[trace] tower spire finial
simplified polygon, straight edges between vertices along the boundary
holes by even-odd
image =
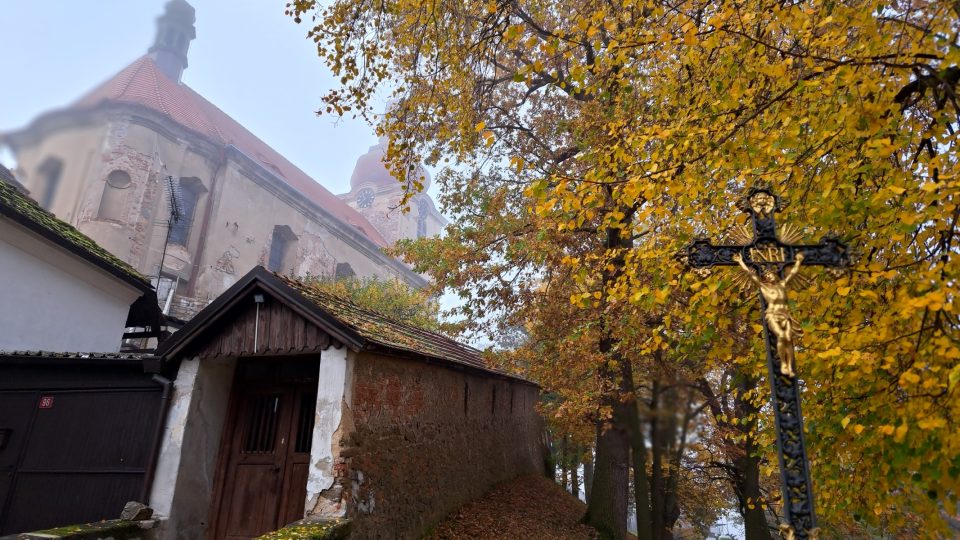
[[[188,65],[187,54],[190,42],[196,37],[195,24],[195,9],[185,0],[169,0],[165,6],[165,12],[157,20],[157,32],[155,40],[148,52],[162,72],[175,81],[179,82],[183,71]]]

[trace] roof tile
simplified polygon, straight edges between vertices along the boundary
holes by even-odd
[[[0,351],[0,357],[62,358],[119,360],[138,359],[153,358],[152,354],[134,353],[115,353],[93,352],[57,352],[37,350],[29,351]]]
[[[390,318],[382,314],[362,307],[345,298],[329,293],[306,283],[274,272],[275,276],[309,300],[319,308],[341,321],[363,338],[381,346],[410,352],[442,360],[449,361],[513,377],[514,375],[490,367],[485,363],[479,350],[463,344],[441,334],[416,327]]]

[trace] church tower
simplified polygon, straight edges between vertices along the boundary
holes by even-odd
[[[370,147],[367,153],[359,157],[351,177],[351,191],[339,197],[356,209],[391,243],[401,239],[427,237],[439,235],[447,221],[437,209],[432,199],[426,192],[431,184],[430,173],[419,164],[413,174],[423,177],[423,191],[411,198],[409,212],[405,213],[398,207],[403,195],[402,185],[389,171],[384,161],[388,144],[386,138],[381,138],[378,144]]]
[[[165,12],[157,20],[157,31],[154,43],[148,51],[148,55],[152,58],[159,69],[173,81],[180,82],[183,71],[188,67],[188,50],[191,41],[196,38],[195,25],[195,9],[184,0],[170,0],[165,6]]]

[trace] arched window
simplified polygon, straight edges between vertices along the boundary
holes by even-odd
[[[98,212],[98,218],[104,220],[122,221],[124,212],[126,207],[128,189],[132,184],[131,177],[127,172],[120,170],[114,170],[107,176]]]
[[[54,158],[47,158],[38,169],[38,178],[36,199],[42,207],[48,210],[50,209],[60,181],[63,166],[61,160]]]
[[[174,189],[178,215],[175,221],[171,219],[171,224],[169,239],[169,243],[183,246],[187,246],[199,198],[202,193],[206,191],[201,181],[197,178],[189,177],[180,179]],[[171,218],[173,213],[171,209]]]
[[[275,272],[282,272],[286,270],[292,270],[296,263],[296,243],[298,239],[289,226],[283,225],[278,225],[274,227],[271,243],[268,265],[268,269]]]

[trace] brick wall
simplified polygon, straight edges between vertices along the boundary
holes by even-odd
[[[354,429],[341,439],[340,468],[341,479],[357,538],[416,538],[462,504],[483,494],[496,483],[524,474],[543,474],[543,424],[535,409],[539,389],[530,385],[477,375],[415,361],[361,353],[355,365],[351,413]]]

